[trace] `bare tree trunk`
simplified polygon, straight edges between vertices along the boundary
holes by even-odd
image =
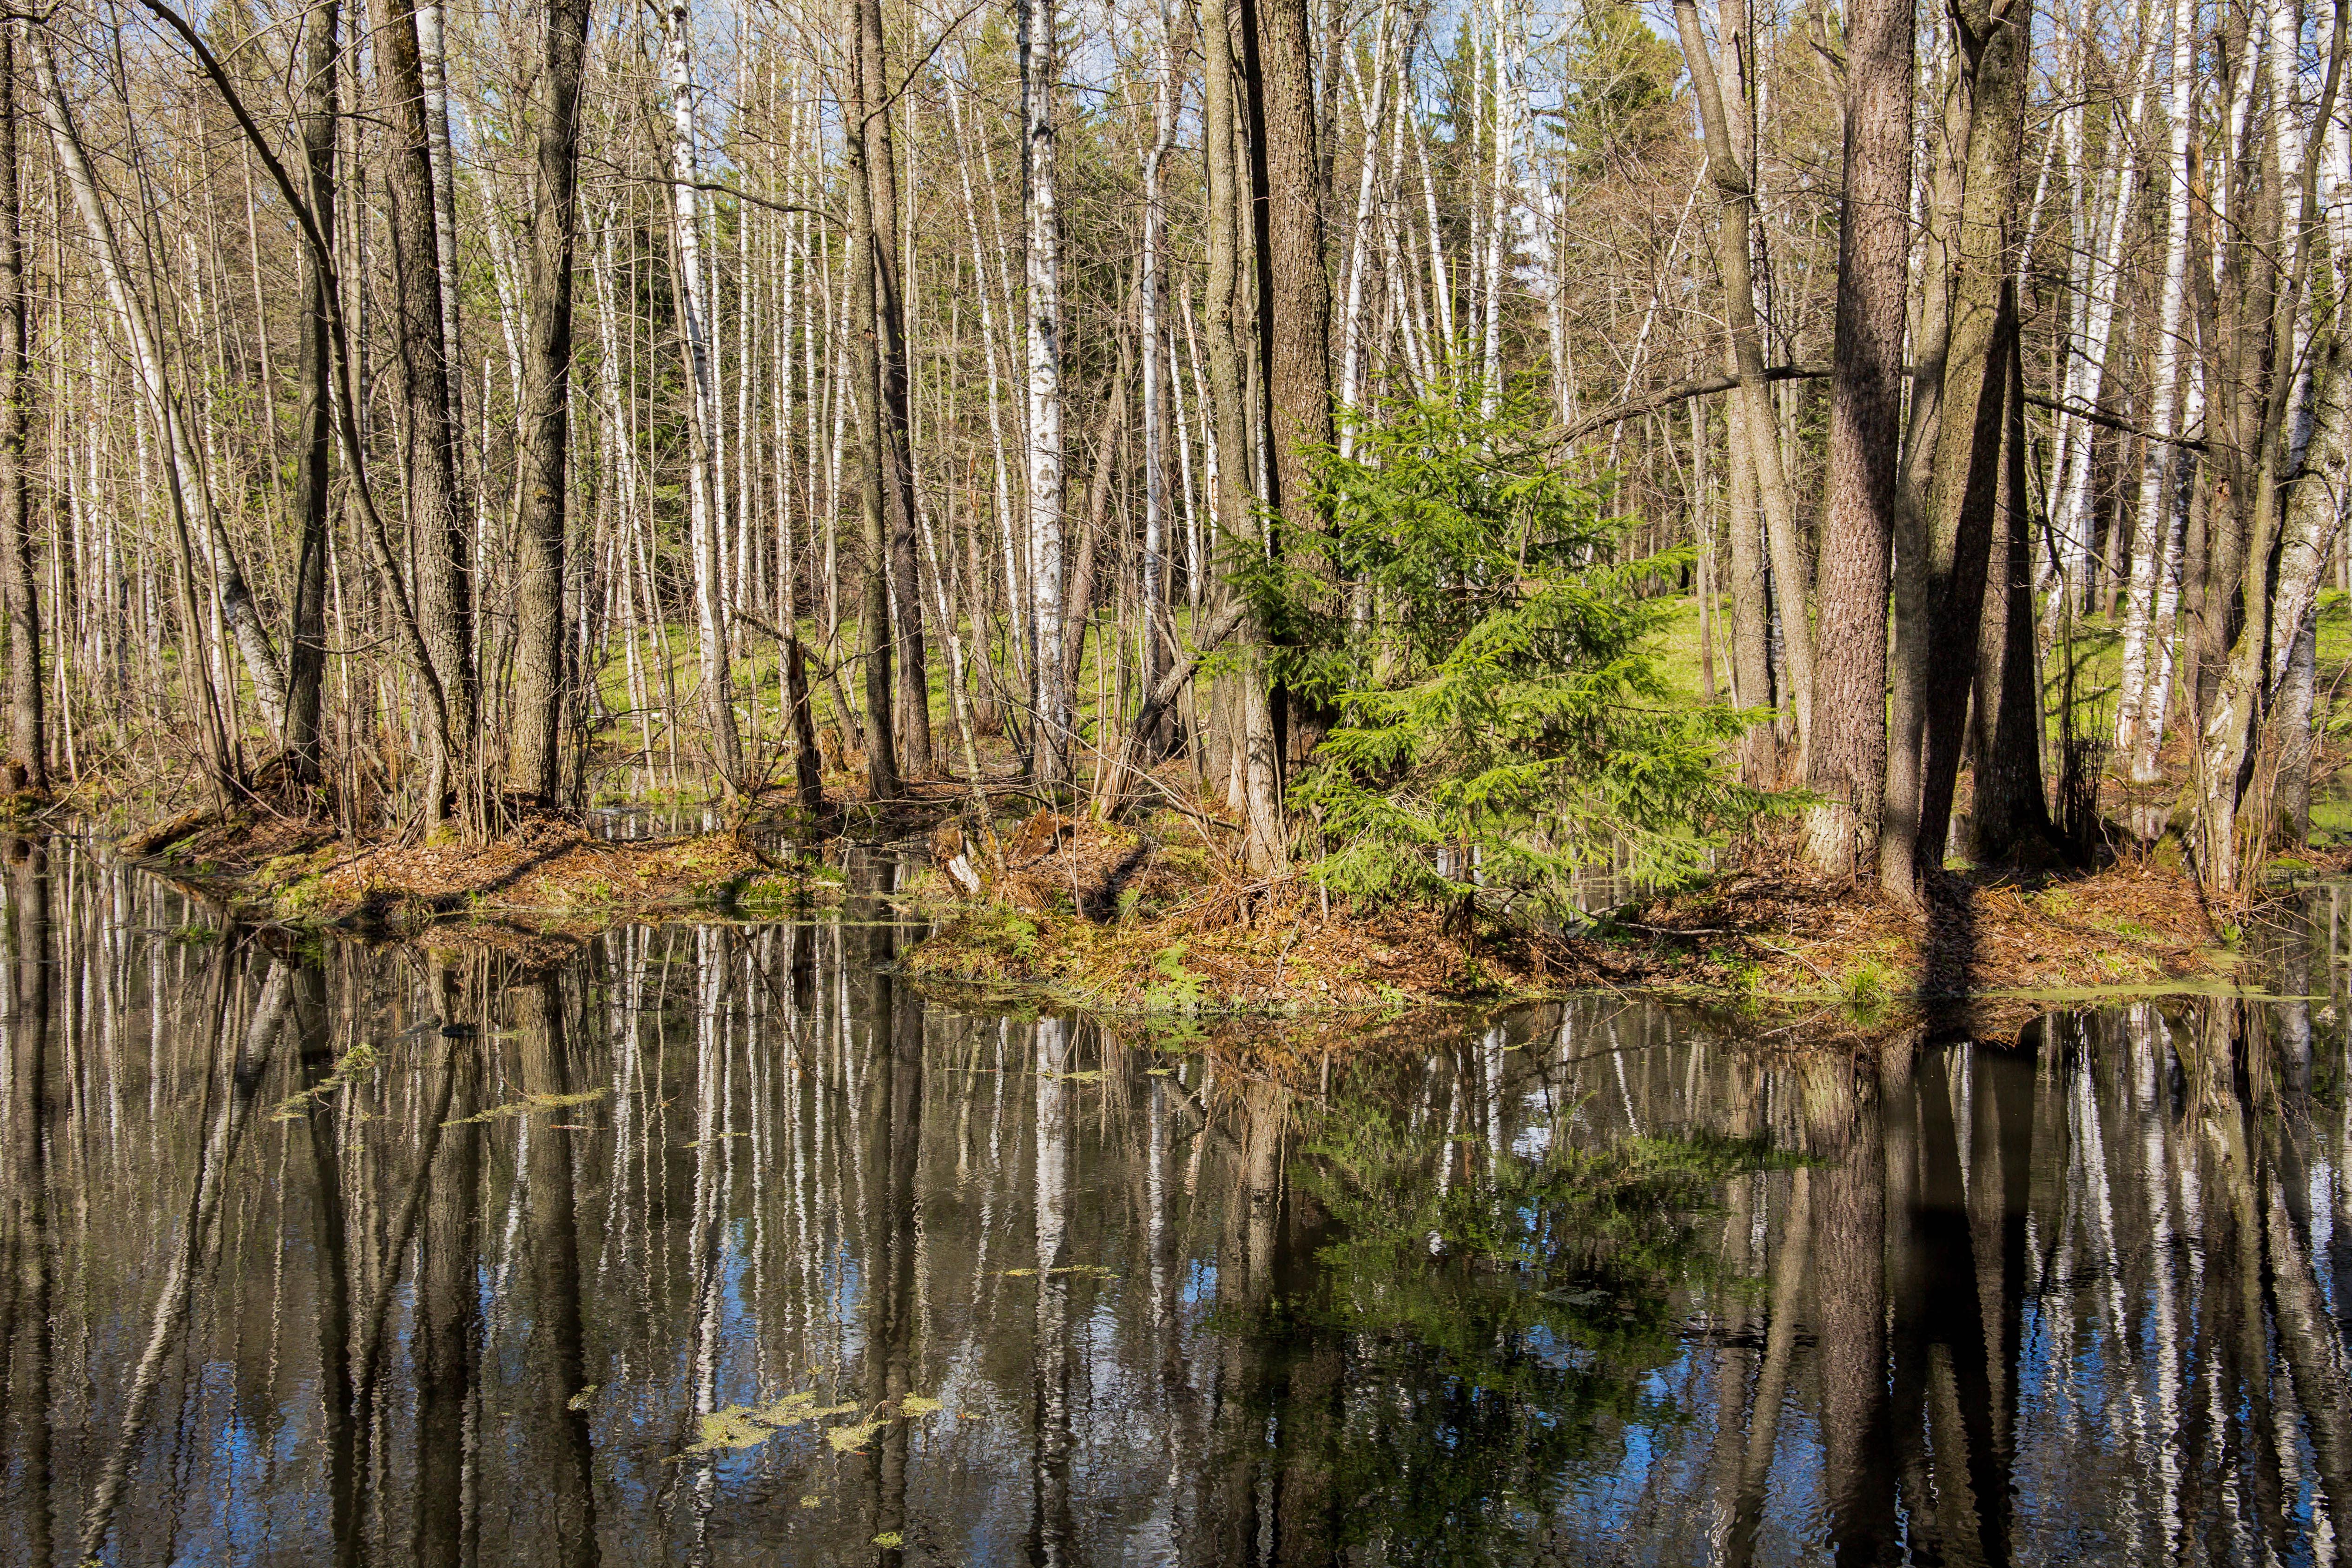
[[[2154,733],[2145,710],[2151,685],[2150,639],[2157,606],[2159,576],[2174,563],[2176,546],[2171,480],[2185,456],[2169,439],[2176,428],[2191,197],[2190,132],[2195,84],[2196,11],[2194,0],[2175,0],[2169,106],[2171,135],[2167,174],[2168,202],[2166,245],[2149,395],[2149,438],[2144,444],[2116,717],[2116,744],[2137,782],[2151,782],[2155,772]]]
[[[305,305],[299,356],[302,387],[294,496],[299,541],[289,647],[289,687],[285,752],[292,776],[299,783],[316,783],[320,775],[320,742],[325,658],[325,622],[331,498],[332,356],[328,278],[305,247],[302,269]],[[338,137],[341,0],[320,0],[304,19],[306,42],[301,130],[308,192],[315,221],[331,247],[335,221],[335,165]]]
[[[918,568],[915,484],[912,458],[905,279],[894,242],[900,227],[891,130],[892,85],[885,65],[880,0],[857,0],[859,110],[865,145],[865,174],[870,199],[879,357],[877,420],[897,654],[895,721],[900,768],[908,777],[925,778],[935,771],[929,705],[929,676]]]
[[[1916,901],[1919,876],[1941,866],[1975,667],[1998,482],[2009,349],[2017,330],[2012,228],[2018,192],[2031,0],[1997,0],[1954,20],[1964,48],[1974,48],[1966,89],[1970,100],[1965,174],[1951,238],[1950,316],[1926,514],[1897,541],[1895,676],[1879,867],[1882,889],[1899,900]]]
[[[1914,8],[1908,0],[1859,0],[1849,9],[1844,200],[1841,221],[1835,346],[1832,393],[1828,518],[1823,535],[1820,606],[1823,660],[1817,673],[1807,781],[1822,798],[1809,824],[1810,853],[1823,871],[1841,876],[1869,870],[1875,856],[1885,763],[1886,611],[1890,550],[1900,506],[1901,384],[1909,232]]]
[[[2041,758],[2043,732],[2041,681],[2036,661],[2033,539],[2027,475],[2027,441],[2021,348],[2013,335],[2009,357],[2000,491],[1996,502],[1997,531],[1981,624],[1972,733],[1971,856],[1981,864],[2009,861],[2026,845],[2052,837]]]
[[[666,60],[673,119],[672,178],[677,259],[675,285],[689,391],[688,508],[703,702],[709,725],[713,763],[727,792],[740,788],[740,748],[733,712],[732,677],[720,595],[718,526],[714,514],[715,448],[719,406],[709,358],[709,320],[701,256],[698,87],[693,77],[688,0],[673,0],[666,11]]]
[[[1144,689],[1153,689],[1166,666],[1168,639],[1165,636],[1167,478],[1165,446],[1168,341],[1161,331],[1165,288],[1160,270],[1163,227],[1162,165],[1175,140],[1178,89],[1172,23],[1163,5],[1160,16],[1160,39],[1154,89],[1154,140],[1145,157],[1142,231],[1138,279],[1139,327],[1141,347],[1145,526],[1141,578],[1140,635]]]
[[[845,267],[847,275],[848,330],[856,369],[851,384],[859,431],[857,469],[864,579],[860,601],[859,637],[865,654],[866,738],[869,792],[877,801],[897,797],[901,786],[893,706],[895,649],[891,634],[887,552],[890,549],[885,494],[892,477],[886,471],[879,311],[877,294],[878,255],[888,248],[888,237],[879,229],[873,202],[874,184],[866,167],[877,153],[873,144],[870,98],[878,89],[865,79],[868,62],[861,47],[852,71],[854,124],[847,139],[852,222]]]
[[[1329,349],[1330,287],[1325,255],[1322,177],[1312,79],[1313,57],[1307,0],[1258,0],[1255,6],[1257,68],[1252,101],[1252,156],[1263,163],[1263,201],[1259,219],[1259,354],[1267,404],[1269,508],[1277,521],[1272,552],[1284,554],[1293,540],[1315,541],[1322,531],[1313,513],[1314,455],[1331,445],[1333,435]],[[1310,712],[1287,691],[1269,693],[1276,744],[1287,737],[1293,756],[1304,756],[1329,723],[1329,715]],[[1271,868],[1286,860],[1286,843],[1258,843],[1253,857]],[[1272,762],[1277,782],[1285,758],[1278,754]]]
[[[16,44],[18,23],[0,20],[0,588],[5,590],[7,627],[8,724],[5,786],[9,794],[46,795],[49,788],[43,705],[41,622],[30,528],[30,491],[27,445],[34,384],[29,366],[29,310],[25,269],[17,126]]]
[[[413,0],[380,0],[375,47],[382,105],[391,145],[385,181],[395,286],[396,343],[405,417],[404,470],[417,579],[417,612],[424,637],[447,705],[452,756],[436,759],[425,805],[428,821],[440,821],[452,786],[471,803],[479,742],[467,519],[447,345],[429,121]]]
[[[1204,0],[1202,15],[1204,60],[1203,129],[1207,192],[1206,332],[1211,411],[1218,457],[1215,480],[1218,516],[1227,536],[1220,549],[1263,551],[1262,531],[1244,482],[1250,450],[1242,376],[1244,329],[1238,307],[1244,194],[1238,163],[1233,18],[1226,0]],[[1262,869],[1278,864],[1285,855],[1274,725],[1263,672],[1264,629],[1252,613],[1242,628],[1248,647],[1240,669],[1229,678],[1223,709],[1238,716],[1230,738],[1236,746],[1246,856]]]
[[[1696,89],[1709,170],[1721,206],[1717,251],[1742,417],[1751,468],[1763,514],[1797,721],[1801,752],[1810,751],[1814,685],[1813,647],[1808,605],[1811,575],[1797,530],[1757,322],[1750,249],[1755,194],[1747,171],[1732,149],[1713,59],[1706,47],[1695,0],[1675,0],[1675,9],[1684,52]]]
[[[1054,87],[1057,67],[1055,0],[1018,0],[1018,21],[1024,130],[1023,190],[1026,231],[1027,506],[1036,693],[1034,768],[1039,781],[1051,788],[1071,779],[1070,736],[1074,699],[1054,656],[1063,638],[1063,509],[1066,489],[1063,457],[1059,280],[1059,217],[1056,205]]]
[[[547,0],[533,213],[529,342],[523,390],[524,491],[517,566],[517,681],[512,784],[551,807],[562,795],[562,724],[566,695],[564,592],[573,273],[579,226],[577,179],[582,89],[589,17],[587,0]]]

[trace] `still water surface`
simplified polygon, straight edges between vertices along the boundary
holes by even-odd
[[[2050,1015],[2016,1048],[1916,1041],[1877,1060],[1798,1059],[1759,1031],[1624,999],[1581,1000],[1330,1062],[1211,1061],[1071,1020],[958,1013],[890,973],[907,932],[875,899],[801,926],[631,928],[566,949],[306,947],[214,929],[169,889],[61,841],[6,867],[0,1556],[6,1563],[1169,1563],[2331,1562],[2352,1497],[2352,1209],[2340,891],[2322,890],[2283,941],[2298,1004],[2204,999]]]

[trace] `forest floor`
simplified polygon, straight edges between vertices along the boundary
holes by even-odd
[[[2162,858],[2131,850],[2094,872],[1945,871],[1933,881],[1924,912],[1904,910],[1870,889],[1817,877],[1775,839],[1751,842],[1703,886],[1628,902],[1572,931],[1541,931],[1480,912],[1427,908],[1349,909],[1298,875],[1252,879],[1223,862],[1195,824],[1166,816],[1144,831],[1039,815],[1005,843],[1006,870],[950,916],[907,960],[912,973],[998,998],[1036,994],[1112,1013],[1195,1017],[1338,1011],[1375,1016],[1424,1001],[1471,1003],[1590,990],[1635,991],[1768,1015],[1810,1014],[1870,1031],[1969,1003],[1974,1015],[2030,1014],[2051,1001],[2192,991],[2236,984],[2238,931],[2209,914],[2192,880]]]
[[[2235,984],[2237,926],[2249,917],[2210,914],[2174,855],[2137,850],[2134,836],[2160,829],[2173,790],[2106,784],[2105,805],[2120,849],[2095,872],[1951,869],[1936,879],[1924,914],[1896,909],[1870,889],[1823,881],[1768,838],[1741,847],[1705,886],[1622,904],[1622,889],[1595,895],[1596,919],[1567,932],[1433,907],[1359,910],[1328,900],[1305,875],[1253,878],[1234,859],[1238,832],[1194,797],[1205,781],[1172,765],[1159,779],[1171,805],[1130,825],[1037,811],[1003,740],[981,742],[1003,863],[942,826],[927,858],[914,846],[968,801],[961,784],[934,779],[885,809],[865,800],[857,757],[828,751],[828,819],[808,824],[772,789],[719,832],[692,830],[721,815],[701,805],[663,822],[657,776],[613,755],[598,770],[656,829],[651,837],[615,840],[583,821],[528,813],[488,843],[413,834],[356,843],[297,810],[191,811],[120,840],[125,851],[240,918],[378,937],[462,927],[573,937],[625,921],[779,918],[841,898],[847,843],[919,861],[893,901],[935,926],[906,962],[928,984],[992,998],[1045,999],[1140,1019],[1344,1019],[1360,1031],[1411,1005],[1473,1005],[1592,989],[1640,991],[1765,1014],[1809,1012],[1871,1028],[1950,1005],[2174,992]],[[2314,810],[2314,846],[2273,865],[2274,876],[2340,870],[2352,851],[2352,798],[2332,791]],[[1686,602],[1661,640],[1670,684],[1701,686],[1696,601]],[[2329,695],[2352,652],[2352,617],[2333,599],[2321,619]],[[2079,681],[2100,691],[2106,642],[2086,635]],[[2322,732],[2329,769],[2346,761],[2333,721]]]
[[[1949,869],[1933,880],[1925,911],[1914,914],[1865,888],[1815,877],[1780,837],[1749,840],[1701,886],[1620,903],[1573,930],[1544,929],[1481,910],[1355,907],[1326,896],[1301,869],[1274,879],[1248,874],[1234,857],[1237,834],[1207,810],[1164,809],[1131,825],[1045,810],[996,823],[993,850],[963,840],[961,787],[940,782],[889,816],[853,805],[826,837],[789,837],[782,812],[751,812],[742,827],[615,841],[575,819],[532,814],[487,843],[443,837],[353,844],[325,823],[284,814],[191,812],[120,841],[122,851],[243,920],[385,938],[468,925],[527,934],[580,936],[625,921],[780,919],[839,900],[846,889],[840,828],[909,864],[888,900],[933,929],[904,962],[924,984],[977,1001],[1045,1003],[1208,1030],[1272,1018],[1343,1020],[1358,1034],[1427,1005],[1477,1005],[1593,990],[1635,992],[1870,1035],[1966,1004],[1979,1031],[2060,1002],[2240,985],[2239,924],[2260,913],[2216,916],[2172,858],[2127,847],[2094,872]],[[2338,869],[2339,852],[2282,865],[2291,874]]]
[[[206,900],[257,922],[346,930],[362,935],[405,935],[449,917],[494,922],[534,932],[583,934],[625,921],[725,917],[777,918],[824,891],[824,868],[778,862],[740,834],[699,832],[626,842],[599,837],[579,820],[531,815],[487,842],[466,842],[454,836],[355,843],[342,837],[329,822],[262,813],[192,812],[121,841],[121,850]]]

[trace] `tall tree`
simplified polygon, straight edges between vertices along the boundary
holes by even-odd
[[[1814,686],[1813,638],[1807,608],[1811,575],[1797,529],[1775,411],[1772,407],[1757,316],[1751,253],[1755,197],[1749,173],[1734,151],[1713,59],[1694,0],[1675,0],[1679,37],[1693,82],[1709,174],[1717,190],[1719,210],[1716,252],[1725,300],[1725,316],[1739,412],[1732,426],[1735,440],[1744,435],[1754,484],[1765,521],[1776,602],[1802,751],[1809,751]]]
[[[298,782],[315,782],[320,775],[320,741],[325,667],[333,384],[330,279],[317,255],[305,244],[300,254],[304,305],[299,348],[301,392],[293,499],[299,539],[288,664],[288,715],[284,741],[290,771]],[[335,184],[340,111],[339,89],[341,0],[318,0],[303,19],[305,45],[300,128],[306,190],[314,222],[331,245],[335,221]]]
[[[0,589],[4,589],[7,621],[7,789],[46,795],[49,786],[43,706],[41,619],[31,533],[28,440],[33,384],[29,362],[29,324],[19,169],[16,41],[19,23],[0,20]]]
[[[1026,400],[1028,423],[1026,500],[1036,689],[1033,764],[1040,782],[1053,787],[1070,778],[1073,696],[1052,654],[1063,642],[1064,503],[1066,491],[1062,426],[1060,265],[1054,105],[1056,58],[1055,0],[1020,0],[1017,8],[1022,101],[1025,284]]]
[[[523,523],[518,542],[517,679],[512,783],[546,804],[555,805],[562,795],[562,722],[566,693],[565,578],[570,384],[572,341],[572,279],[579,226],[577,179],[582,89],[589,15],[588,0],[547,0],[539,92],[528,354],[523,391]]]
[[[1941,230],[1948,236],[1948,309],[1923,361],[1941,363],[1940,391],[1935,404],[1934,461],[1924,508],[1903,507],[1896,542],[1895,675],[1878,870],[1883,889],[1901,900],[1916,901],[1920,877],[1942,865],[1976,663],[1998,482],[2010,343],[2017,330],[2013,247],[2031,0],[1970,0],[1951,13],[1963,81],[1957,102],[1965,120],[1947,133],[1966,149],[1963,171]]]
[[[1244,190],[1240,165],[1241,122],[1234,58],[1234,16],[1226,0],[1204,0],[1202,10],[1204,164],[1206,178],[1206,322],[1212,431],[1223,458],[1213,477],[1217,514],[1229,537],[1218,542],[1221,554],[1263,551],[1261,516],[1250,503],[1244,479],[1251,443],[1244,395],[1244,343],[1248,341],[1241,299]],[[1244,814],[1245,855],[1252,865],[1265,869],[1279,864],[1286,855],[1275,725],[1264,672],[1265,627],[1253,608],[1245,607],[1242,666],[1223,681],[1222,693],[1236,807]],[[1228,574],[1221,574],[1226,595],[1235,593]]]
[[[452,400],[429,124],[415,6],[411,0],[378,0],[375,55],[388,151],[383,178],[394,272],[394,337],[403,404],[403,472],[415,564],[418,619],[448,710],[449,745],[436,757],[425,805],[429,821],[440,821],[450,788],[460,790],[461,812],[470,815],[479,743],[467,503],[462,486],[459,437]]]
[[[674,0],[666,11],[666,61],[672,115],[671,188],[676,252],[675,291],[689,396],[688,502],[691,559],[703,703],[709,728],[712,760],[724,791],[740,788],[740,747],[734,712],[732,679],[720,578],[720,550],[715,508],[717,426],[721,415],[710,361],[709,279],[702,262],[699,86],[694,75],[688,0]]]
[[[1837,876],[1869,870],[1875,857],[1885,755],[1886,613],[1890,552],[1901,499],[1897,467],[1911,194],[1914,7],[1909,0],[1856,0],[1848,12],[1843,205],[1841,214],[1836,326],[1829,445],[1829,492],[1820,586],[1822,661],[1817,668],[1807,778],[1822,799],[1810,823],[1811,851],[1818,866]]]
[[[886,66],[880,0],[856,0],[860,134],[874,237],[872,256],[878,337],[878,437],[897,658],[895,723],[900,768],[907,776],[920,778],[934,772],[927,655],[916,546],[918,501],[912,457],[906,281],[894,239],[901,233],[891,121],[895,91]]]

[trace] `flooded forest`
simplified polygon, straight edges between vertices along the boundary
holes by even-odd
[[[68,0],[0,23],[0,1568],[184,1563],[2327,1563],[2352,1520],[2352,718],[2351,0]]]
[[[483,949],[307,950],[209,925],[152,877],[66,844],[9,862],[6,1265],[0,1287],[6,1563],[614,1563],[2326,1562],[2352,1493],[2344,1374],[2352,1109],[2345,1097],[2347,896],[2315,893],[2272,937],[2308,999],[2204,997],[2050,1011],[2012,1047],[1906,1041],[1869,1059],[1776,1050],[1729,1018],[1621,997],[1585,997],[1281,1068],[1087,1019],[958,1012],[895,980],[887,862],[862,865],[838,917],[759,927],[619,927],[538,971]]]

